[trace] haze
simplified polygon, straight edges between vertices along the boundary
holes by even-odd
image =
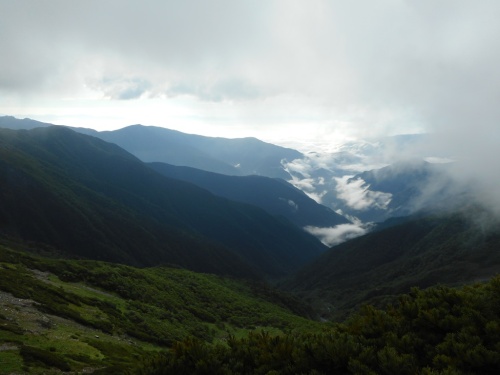
[[[303,150],[357,138],[367,138],[396,134],[431,132],[438,135],[437,145],[451,156],[466,161],[467,178],[482,179],[488,193],[500,182],[496,165],[500,140],[498,99],[500,95],[500,3],[494,0],[468,1],[376,1],[365,0],[343,1],[171,1],[68,1],[0,0],[0,114],[97,129],[114,129],[136,123],[168,127],[189,133],[228,137],[252,136],[279,144],[294,144]]]

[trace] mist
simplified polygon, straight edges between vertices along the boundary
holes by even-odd
[[[367,233],[370,228],[371,224],[363,224],[359,222],[357,222],[350,224],[341,224],[334,227],[320,227],[308,226],[303,229],[320,239],[322,243],[330,247],[334,246],[346,241],[360,236]]]
[[[500,212],[500,169],[495,165],[500,156],[500,37],[500,3],[494,0],[382,1],[247,1],[236,2],[221,0],[209,5],[195,0],[184,2],[149,0],[140,3],[124,1],[0,1],[0,48],[3,52],[0,62],[0,113],[78,126],[109,129],[110,124],[147,123],[192,133],[217,136],[234,135],[253,136],[280,144],[301,144],[318,154],[308,154],[307,159],[289,164],[294,183],[319,202],[325,202],[338,184],[330,180],[405,158],[409,159],[420,153],[428,157],[453,159],[457,162],[450,173],[456,184],[474,187],[476,199],[496,213]],[[419,146],[391,149],[385,146],[383,154],[355,157],[347,164],[331,145],[363,140],[368,148],[387,135],[429,133],[433,137]],[[319,177],[310,170],[312,166],[330,171]]]

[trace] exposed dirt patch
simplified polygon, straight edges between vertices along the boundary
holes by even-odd
[[[10,343],[2,343],[4,344],[0,344],[0,351],[17,350],[18,348],[19,347],[15,345]]]

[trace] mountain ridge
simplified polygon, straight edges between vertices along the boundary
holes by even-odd
[[[304,267],[291,279],[285,285],[287,290],[293,290],[328,308],[324,312],[326,316],[344,316],[355,307],[363,303],[377,303],[383,305],[399,294],[408,293],[411,287],[419,287],[424,288],[441,283],[451,285],[464,284],[491,277],[500,272],[500,255],[496,250],[500,245],[500,223],[493,215],[478,207],[470,206],[468,210],[427,215],[417,215],[414,219],[394,220],[392,224],[334,247]],[[480,218],[482,223],[489,222],[489,229],[483,230],[474,218]]]
[[[58,188],[63,192],[67,192],[69,187],[78,188],[83,197],[87,192],[96,200],[95,194],[107,202],[103,207],[119,206],[132,214],[147,218],[146,222],[158,229],[171,227],[189,237],[209,238],[213,244],[222,244],[251,263],[264,265],[262,272],[277,275],[299,265],[322,251],[324,247],[315,238],[302,231],[298,231],[289,223],[277,220],[260,209],[220,198],[194,185],[162,176],[145,165],[134,156],[117,146],[95,138],[80,134],[63,127],[50,127],[30,130],[10,131],[11,143],[18,153],[22,150],[27,162],[42,163],[50,175],[53,183],[59,178],[68,180]],[[9,131],[3,129],[1,143],[8,150]],[[52,215],[48,206],[43,212],[34,210],[37,214]],[[67,200],[78,202],[78,198],[73,197]],[[40,205],[39,201],[33,201],[33,205]],[[52,231],[48,227],[45,236]],[[15,194],[15,189],[11,189],[10,194]],[[113,209],[108,212],[113,216]]]
[[[186,133],[161,127],[136,124],[110,131],[98,131],[86,128],[64,126],[80,133],[93,136],[118,145],[145,162],[163,162],[175,165],[183,165],[229,175],[243,175],[258,174],[270,177],[289,178],[289,174],[285,171],[282,165],[282,160],[286,159],[290,161],[303,156],[299,151],[264,142],[254,137],[234,138],[210,137]],[[0,116],[0,127],[9,128],[17,130],[21,129],[51,126],[55,125],[28,119],[18,119],[11,116]]]
[[[348,223],[349,221],[332,210],[319,204],[304,193],[284,180],[280,179],[254,175],[248,176],[229,176],[187,167],[175,166],[163,163],[154,162],[147,165],[165,176],[193,183],[210,191],[215,194],[235,201],[239,201],[261,207],[273,215],[281,215],[302,228],[306,226],[330,227],[340,224]]]

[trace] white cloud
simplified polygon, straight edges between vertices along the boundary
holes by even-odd
[[[325,245],[329,246],[333,246],[362,235],[366,234],[370,227],[370,224],[362,224],[359,222],[355,222],[357,223],[341,224],[334,227],[318,227],[308,226],[303,228],[308,232],[319,238]]]
[[[297,211],[299,207],[296,202],[292,201],[294,200],[287,199],[280,197],[279,200],[281,200],[285,202],[295,211]]]
[[[110,0],[62,1],[0,0],[0,48],[3,52],[0,64],[0,86],[4,95],[20,98],[28,96],[58,98],[62,95],[78,97],[87,84],[105,99],[145,97],[171,99],[188,95],[200,101],[216,102],[216,106],[193,102],[192,114],[208,120],[214,114],[231,117],[227,127],[243,124],[263,131],[271,126],[283,130],[297,124],[296,139],[333,140],[332,134],[347,134],[364,137],[430,126],[428,115],[445,101],[452,105],[456,98],[470,99],[478,96],[465,88],[471,85],[487,95],[480,82],[484,74],[496,80],[498,33],[500,29],[495,16],[500,8],[498,2],[485,0],[479,5],[463,1],[418,2],[368,1],[240,1],[218,0],[210,3],[195,1],[146,0],[142,2]],[[132,82],[148,82],[138,86]]]
[[[500,1],[447,0],[397,1],[284,0],[202,1],[146,0],[142,1],[98,0],[0,0],[0,96],[0,113],[80,126],[109,128],[109,124],[147,123],[200,134],[224,136],[253,136],[283,142],[291,140],[322,144],[325,148],[342,138],[370,138],[374,136],[427,130],[436,132],[438,148],[448,150],[449,156],[462,162],[459,177],[476,181],[489,202],[500,202],[497,192],[500,178],[496,162],[500,157],[500,107],[497,102],[500,95]],[[125,105],[119,99],[129,99]]]
[[[365,181],[360,178],[352,179],[354,176],[344,176],[340,178],[335,178],[336,182],[337,197],[345,202],[351,208],[362,211],[371,208],[386,209],[392,198],[392,194],[388,193],[369,190],[369,185],[366,185]]]

